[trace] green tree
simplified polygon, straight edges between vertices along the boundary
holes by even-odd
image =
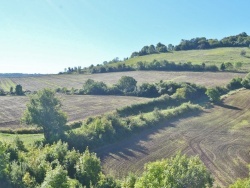
[[[46,175],[45,179],[41,186],[41,188],[69,188],[70,186],[68,180],[67,171],[63,169],[64,168],[60,165],[59,165],[55,168],[56,169],[50,170],[46,173]]]
[[[125,93],[129,92],[133,92],[136,88],[137,81],[132,77],[128,76],[123,76],[118,80],[117,87]]]
[[[145,170],[142,176],[137,180],[135,184],[135,188],[155,188],[159,187],[170,188],[201,188],[212,187],[213,183],[213,180],[210,174],[202,163],[198,157],[191,157],[189,158],[179,153],[174,157],[170,159],[166,159],[159,161],[149,163],[145,166]]]
[[[5,177],[7,173],[7,168],[9,161],[8,162],[9,158],[9,157],[7,153],[6,154],[6,149],[4,145],[3,146],[2,142],[0,142],[0,181],[5,178]]]
[[[36,94],[30,97],[30,100],[28,104],[27,103],[27,108],[23,115],[22,119],[22,123],[23,122],[29,125],[33,125],[34,124],[38,126],[43,128],[45,140],[49,142],[52,142],[60,139],[63,135],[63,129],[67,121],[67,118],[65,113],[61,111],[61,104],[60,100],[56,97],[54,92],[52,90],[48,89],[43,89],[45,90],[40,91]]]
[[[242,81],[243,88],[244,87],[248,89],[250,89],[250,73],[248,73]]]
[[[13,92],[13,87],[11,85],[10,90],[11,95]]]
[[[208,90],[207,88],[206,94],[212,102],[216,102],[215,103],[220,101],[220,97],[221,95],[220,91],[216,88],[209,88]]]
[[[90,153],[88,149],[89,148],[87,148],[84,153],[79,159],[75,167],[76,167],[76,177],[82,185],[89,187],[90,187],[91,184],[94,185],[99,181],[100,177],[101,170],[100,159],[96,157],[96,154],[94,153]]]
[[[224,71],[226,68],[225,64],[223,62],[220,67],[220,70]]]
[[[16,95],[23,95],[23,92],[22,87],[19,83],[17,86],[16,84],[15,91]]]

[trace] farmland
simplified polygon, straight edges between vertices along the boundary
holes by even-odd
[[[53,89],[65,87],[68,89],[74,88],[77,89],[81,89],[84,83],[87,79],[92,79],[96,81],[102,81],[109,85],[116,84],[119,79],[123,76],[129,76],[133,77],[137,80],[139,84],[146,82],[151,83],[158,82],[161,80],[166,81],[185,82],[189,82],[198,84],[206,86],[223,86],[229,82],[232,78],[237,77],[243,77],[247,74],[243,73],[217,72],[179,72],[147,71],[133,71],[131,72],[127,72],[107,73],[99,74],[83,75],[79,74],[65,75],[55,75],[33,76],[24,77],[6,78],[0,78],[0,86],[3,90],[8,91],[11,86],[15,86],[17,84],[21,84],[24,90],[36,91],[45,88],[51,88]]]
[[[94,116],[105,113],[105,112],[114,110],[117,108],[131,104],[142,102],[149,100],[150,99],[144,98],[132,97],[110,96],[91,96],[83,95],[85,96],[75,95],[60,95],[59,97],[62,101],[63,106],[63,110],[68,114],[68,118],[69,122],[82,120],[90,116]],[[20,128],[21,126],[19,122],[23,112],[26,108],[26,104],[28,101],[28,97],[24,96],[5,96],[0,98],[0,107],[1,105],[0,114],[0,128],[10,129]]]
[[[199,155],[201,159],[213,175],[217,185],[224,187],[235,181],[238,177],[242,178],[248,176],[248,170],[247,166],[250,162],[249,156],[250,144],[249,122],[250,120],[250,105],[249,90],[242,90],[225,98],[223,105],[218,105],[205,109],[202,114],[189,114],[189,115],[158,126],[135,135],[130,138],[114,144],[96,150],[97,154],[101,157],[103,167],[106,173],[121,177],[131,171],[139,174],[143,169],[144,164],[151,161],[172,156],[179,150],[189,155]]]
[[[250,67],[249,68],[250,58],[249,60],[250,49],[248,48],[233,48],[227,47],[229,48],[220,48],[205,50],[198,50],[178,51],[174,51],[166,53],[157,54],[142,56],[137,57],[128,59],[124,62],[128,65],[134,65],[135,63],[140,61],[145,62],[152,62],[154,59],[159,61],[163,60],[172,61],[177,63],[182,62],[191,62],[194,64],[200,64],[204,62],[205,63],[209,65],[213,64],[214,65],[219,65],[222,63],[229,62],[233,63],[238,62],[242,62],[243,64],[243,68],[249,69]],[[246,52],[247,56],[241,56],[240,53],[243,50],[247,51]]]

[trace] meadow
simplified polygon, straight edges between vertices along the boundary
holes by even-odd
[[[250,146],[250,135],[249,131],[250,125],[250,105],[249,90],[242,90],[225,97],[223,105],[208,106],[201,114],[195,113],[186,115],[164,123],[134,135],[127,139],[111,145],[105,146],[96,150],[97,155],[101,157],[103,168],[106,174],[111,174],[117,177],[122,177],[129,172],[133,172],[139,174],[142,172],[144,164],[150,161],[154,161],[158,159],[166,158],[174,155],[179,151],[188,155],[198,155],[203,162],[212,174],[215,179],[216,184],[222,187],[226,187],[238,178],[247,177],[249,172],[247,166],[250,162],[249,154]]]
[[[176,63],[180,63],[191,62],[194,64],[200,64],[205,63],[209,65],[215,65],[219,66],[222,63],[230,62],[233,63],[238,62],[242,62],[243,64],[243,69],[249,69],[250,58],[250,49],[245,47],[239,48],[233,47],[235,48],[228,47],[226,48],[219,48],[204,50],[197,50],[177,51],[173,51],[165,53],[157,54],[142,56],[131,58],[123,62],[127,65],[133,65],[140,61],[145,62],[152,62],[154,59],[159,61],[163,60],[172,61]],[[240,54],[242,50],[246,50],[246,56],[244,56],[240,55]]]

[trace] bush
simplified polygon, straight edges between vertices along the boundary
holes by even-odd
[[[213,180],[210,174],[207,170],[205,166],[198,157],[191,157],[189,158],[184,155],[182,157],[179,152],[174,158],[168,159],[164,159],[160,161],[152,162],[145,165],[145,170],[140,178],[138,178],[135,184],[135,188],[142,188],[149,187],[147,188],[166,187],[174,187],[178,188],[187,187],[192,187],[203,188],[212,187],[213,183]]]
[[[19,85],[16,85],[15,90],[16,95],[23,95],[23,92],[22,87],[19,83]]]
[[[250,89],[250,73],[248,73],[242,81],[243,88],[244,87],[248,89]]]
[[[242,87],[243,87],[242,82],[242,78],[238,77],[239,78],[234,78],[229,82],[231,83],[227,84],[226,88],[227,86],[227,89],[232,90],[238,89]]]
[[[89,79],[84,83],[83,88],[83,93],[86,94],[98,95],[102,95],[107,94],[107,86],[104,82],[100,82],[92,80],[93,79]]]
[[[88,149],[86,149],[84,153],[79,159],[76,165],[76,177],[79,182],[83,185],[89,187],[90,187],[91,184],[95,185],[100,179],[101,167],[100,163],[100,159],[98,159],[94,153],[90,153]]]

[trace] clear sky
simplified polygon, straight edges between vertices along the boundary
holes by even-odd
[[[156,45],[159,42],[166,44],[178,44],[181,39],[190,39],[196,37],[200,37],[215,38],[220,39],[226,36],[238,34],[242,32],[250,33],[250,15],[249,11],[250,5],[250,0],[133,0],[0,0],[0,73],[58,73],[68,67],[80,66],[84,67],[93,64],[99,64],[106,60],[109,61],[116,57],[122,58],[130,56],[133,51],[139,51],[143,46],[152,44]]]

